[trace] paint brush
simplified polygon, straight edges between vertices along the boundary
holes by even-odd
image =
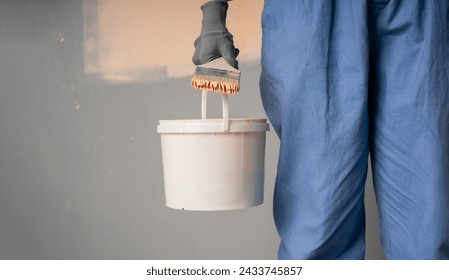
[[[235,94],[239,92],[240,86],[240,71],[236,69],[231,66],[225,61],[222,56],[207,63],[200,65],[198,65],[192,78],[191,84],[193,88],[201,90],[213,91],[218,92],[225,94]]]

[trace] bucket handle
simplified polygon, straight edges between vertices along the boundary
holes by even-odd
[[[222,94],[222,104],[223,124],[223,131],[228,133],[229,129],[229,108],[228,95],[226,94]],[[207,103],[208,91],[206,90],[202,90],[202,97],[201,114],[201,118],[203,119],[207,119]]]

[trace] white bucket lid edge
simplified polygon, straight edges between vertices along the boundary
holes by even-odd
[[[252,132],[265,132],[270,130],[266,119],[229,119],[229,131],[224,131],[222,119],[209,119],[203,120],[199,119],[197,120],[161,120],[157,128],[157,133],[221,133]]]

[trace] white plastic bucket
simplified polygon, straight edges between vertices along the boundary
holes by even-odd
[[[223,102],[225,118],[221,119],[171,120],[161,120],[157,130],[161,135],[162,153],[166,203],[167,207],[185,210],[228,210],[245,208],[255,206],[263,203],[264,170],[266,133],[269,129],[266,119],[227,119],[227,102]]]

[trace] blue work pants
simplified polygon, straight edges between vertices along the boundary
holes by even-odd
[[[364,193],[369,153],[371,160],[374,187],[379,211],[381,240],[387,259],[449,259],[449,0],[281,0],[265,0],[262,18],[263,34],[260,87],[263,104],[268,117],[280,139],[280,150],[274,198],[274,219],[281,239],[279,259],[363,259],[365,254],[365,228]]]

